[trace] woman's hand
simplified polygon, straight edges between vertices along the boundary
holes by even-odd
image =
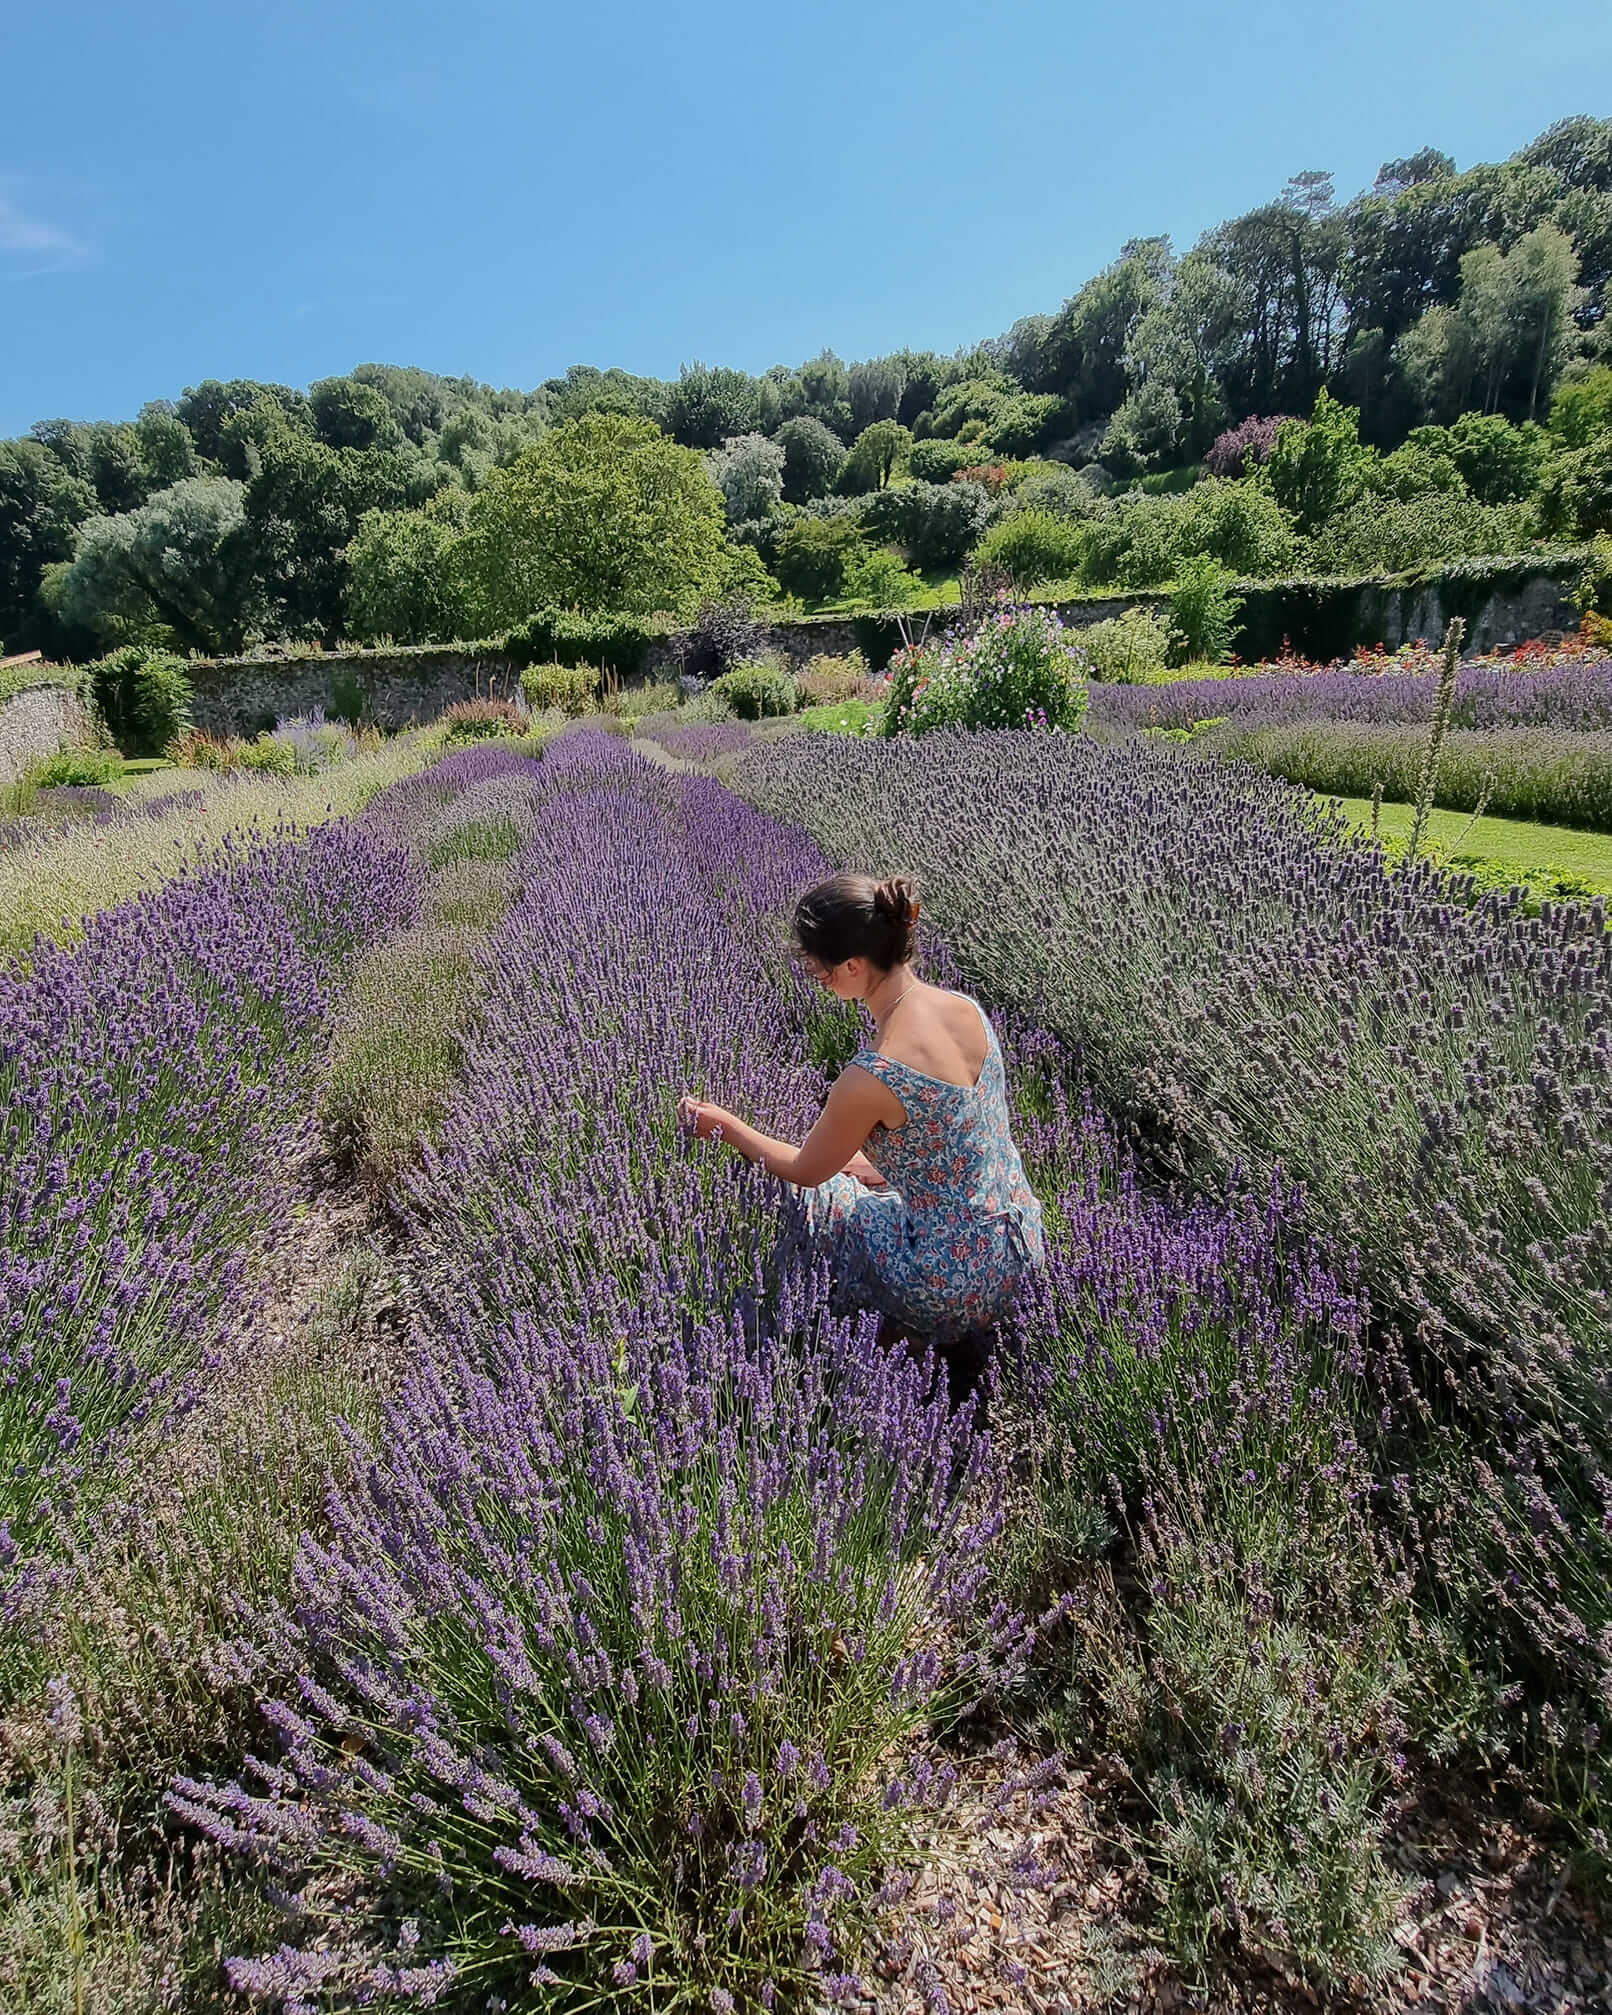
[[[886,1179],[860,1150],[846,1165],[844,1172],[869,1188],[881,1188],[886,1186]]]
[[[679,1102],[678,1113],[679,1126],[688,1134],[697,1139],[707,1139],[731,1121],[731,1116],[718,1106],[699,1100],[690,1094],[684,1094]]]

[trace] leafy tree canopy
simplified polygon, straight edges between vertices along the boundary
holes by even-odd
[[[687,613],[718,586],[726,556],[723,498],[698,453],[667,439],[651,422],[595,412],[556,429],[523,453],[509,469],[495,472],[472,502],[456,558],[472,624],[485,632],[510,627],[541,606],[645,616],[659,612]]]

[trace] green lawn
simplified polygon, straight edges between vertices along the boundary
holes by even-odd
[[[1442,853],[1454,849],[1453,858],[1464,863],[1481,862],[1516,871],[1519,880],[1547,883],[1559,876],[1580,879],[1598,890],[1612,891],[1612,835],[1525,821],[1485,816],[1473,821],[1467,813],[1435,809],[1429,818],[1428,837],[1431,847]],[[1383,804],[1380,831],[1385,842],[1403,841],[1409,834],[1415,810],[1409,804]],[[1343,798],[1338,800],[1354,828],[1369,833],[1372,807],[1369,799]]]
[[[827,704],[804,710],[795,717],[800,724],[814,731],[859,735],[865,732],[868,720],[878,709],[866,702],[853,700],[847,702]]]

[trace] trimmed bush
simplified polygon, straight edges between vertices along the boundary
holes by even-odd
[[[741,720],[753,720],[790,714],[795,711],[798,695],[795,680],[782,658],[770,655],[742,663],[712,683],[712,690]]]
[[[574,611],[549,608],[538,611],[506,634],[503,648],[517,667],[551,664],[602,669],[624,679],[641,676],[650,643],[660,633],[646,623],[629,616],[588,616]]]
[[[522,691],[533,712],[556,710],[570,717],[579,717],[596,709],[600,683],[599,673],[590,667],[555,664],[532,664],[521,673]]]
[[[1489,814],[1612,833],[1612,732],[1545,729],[1455,730],[1449,731],[1439,752],[1434,804],[1454,811],[1475,811],[1486,796]],[[1388,801],[1415,802],[1428,743],[1427,725],[1318,721],[1273,725],[1232,720],[1202,732],[1202,747],[1329,795],[1369,798],[1379,783]]]
[[[1040,510],[1021,510],[995,524],[985,535],[972,554],[975,566],[1001,568],[1016,586],[1026,588],[1070,578],[1080,572],[1086,539],[1078,522]]]
[[[159,755],[190,726],[191,686],[185,659],[141,645],[128,645],[110,654],[90,667],[89,690],[94,709],[124,756],[147,757]]]

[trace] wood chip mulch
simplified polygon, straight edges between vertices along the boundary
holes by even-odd
[[[1035,2015],[1093,2015],[1098,2009],[1152,2015],[1199,2009],[1218,2015],[1401,2015],[1438,2009],[1456,2015],[1612,2015],[1612,1924],[1571,1887],[1562,1853],[1479,1800],[1425,1798],[1397,1828],[1390,1855],[1410,1891],[1406,1915],[1393,1934],[1404,1964],[1392,1979],[1328,1994],[1274,1972],[1257,1960],[1205,1991],[1184,1982],[1149,1937],[1150,1879],[1115,1815],[1125,1776],[1118,1767],[1069,1765],[1004,1742],[986,1755],[960,1762],[953,1799],[919,1827],[911,1885],[886,1911],[862,1970],[864,2015],[981,2015],[1009,2009]]]

